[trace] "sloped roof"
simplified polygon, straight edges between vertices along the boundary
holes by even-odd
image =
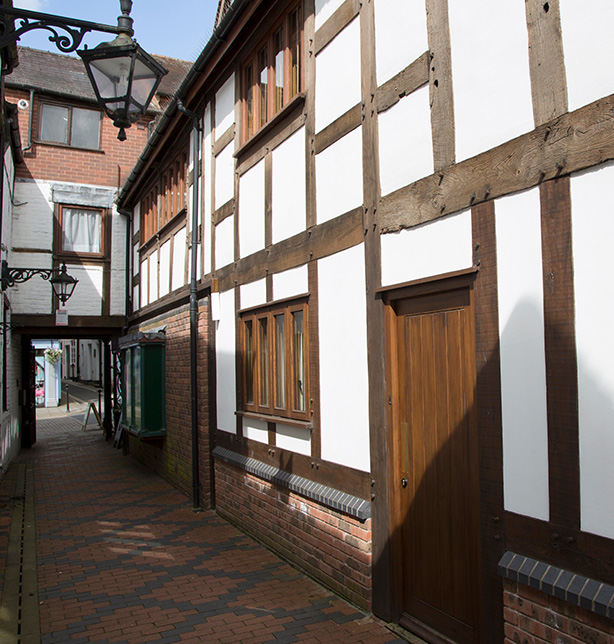
[[[76,57],[19,46],[18,48],[19,64],[10,75],[4,77],[7,87],[17,87],[21,89],[33,89],[38,91],[72,97],[82,100],[95,101],[95,96],[81,59]],[[156,59],[168,70],[168,74],[164,76],[158,90],[158,95],[172,96],[183,80],[192,65],[190,62],[167,57],[154,55]]]
[[[232,4],[233,0],[219,0],[216,15],[214,26],[214,30],[216,29],[223,18],[229,9]]]

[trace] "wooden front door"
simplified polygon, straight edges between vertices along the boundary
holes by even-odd
[[[392,453],[394,460],[392,488],[393,514],[393,549],[397,574],[401,624],[434,642],[447,640],[440,638],[440,634],[460,644],[480,642],[479,491],[476,424],[473,403],[475,380],[474,331],[471,288],[462,288],[440,293],[433,293],[394,301],[389,308],[389,341],[392,393]]]

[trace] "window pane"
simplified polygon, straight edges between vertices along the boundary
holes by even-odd
[[[252,320],[245,321],[245,362],[246,366],[245,383],[246,381],[245,402],[248,404],[254,404],[254,375],[255,359],[253,343],[253,333]]]
[[[101,233],[102,213],[98,211],[84,210],[72,208],[64,208],[62,212],[62,249],[66,251],[80,253],[101,253]]]
[[[259,53],[259,84],[260,106],[260,127],[267,123],[268,89],[268,52],[266,47]]]
[[[50,105],[43,105],[41,117],[42,121],[40,135],[41,140],[67,144],[68,124],[69,113],[68,108]]]
[[[274,62],[274,90],[275,92],[274,107],[276,113],[284,106],[284,54],[283,29],[279,29],[274,36],[275,57]]]
[[[290,72],[291,76],[290,81],[290,95],[291,97],[300,92],[301,57],[300,54],[300,8],[297,8],[290,16]]]
[[[100,112],[85,109],[73,108],[72,113],[71,138],[70,144],[75,147],[80,147],[92,149],[99,149],[100,121]]]
[[[268,335],[267,318],[263,318],[259,320],[259,342],[260,364],[260,398],[259,403],[261,406],[268,407],[269,403],[269,381],[268,362],[269,358],[268,341]]]
[[[245,71],[246,97],[246,138],[249,138],[254,132],[254,99],[253,92],[254,94],[253,79],[253,68],[250,64]]]
[[[305,411],[305,393],[304,388],[305,378],[304,355],[304,323],[302,310],[293,313],[294,365],[294,408],[298,411]]]
[[[275,315],[275,406],[278,408],[286,408],[286,403],[285,391],[286,379],[285,352],[285,315]]]

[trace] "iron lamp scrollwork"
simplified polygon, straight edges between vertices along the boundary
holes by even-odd
[[[67,273],[66,265],[64,264],[59,268],[51,269],[29,268],[10,268],[6,260],[2,260],[0,280],[3,291],[17,283],[23,283],[29,280],[36,275],[40,276],[51,283],[53,292],[63,304],[70,298],[78,281],[77,279]]]

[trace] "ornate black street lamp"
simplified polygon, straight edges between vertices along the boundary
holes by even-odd
[[[44,280],[48,280],[51,284],[55,294],[63,304],[71,297],[78,280],[67,273],[66,265],[64,263],[60,268],[52,269],[28,268],[9,268],[7,260],[2,260],[1,267],[0,281],[3,291],[17,283],[22,283],[28,281],[35,275],[40,275]]]
[[[20,9],[0,6],[0,50],[20,39],[22,34],[37,29],[44,29],[51,32],[50,41],[55,43],[59,50],[65,53],[76,51],[83,60],[99,104],[119,129],[118,140],[126,140],[125,129],[144,115],[162,78],[168,71],[139,46],[133,38],[133,20],[130,16],[133,0],[120,0],[121,15],[118,19],[118,27]],[[90,50],[86,46],[81,50],[77,50],[85,34],[91,31],[117,34],[116,39],[101,44]],[[60,28],[67,34],[57,33]],[[14,21],[20,22],[16,29]]]

